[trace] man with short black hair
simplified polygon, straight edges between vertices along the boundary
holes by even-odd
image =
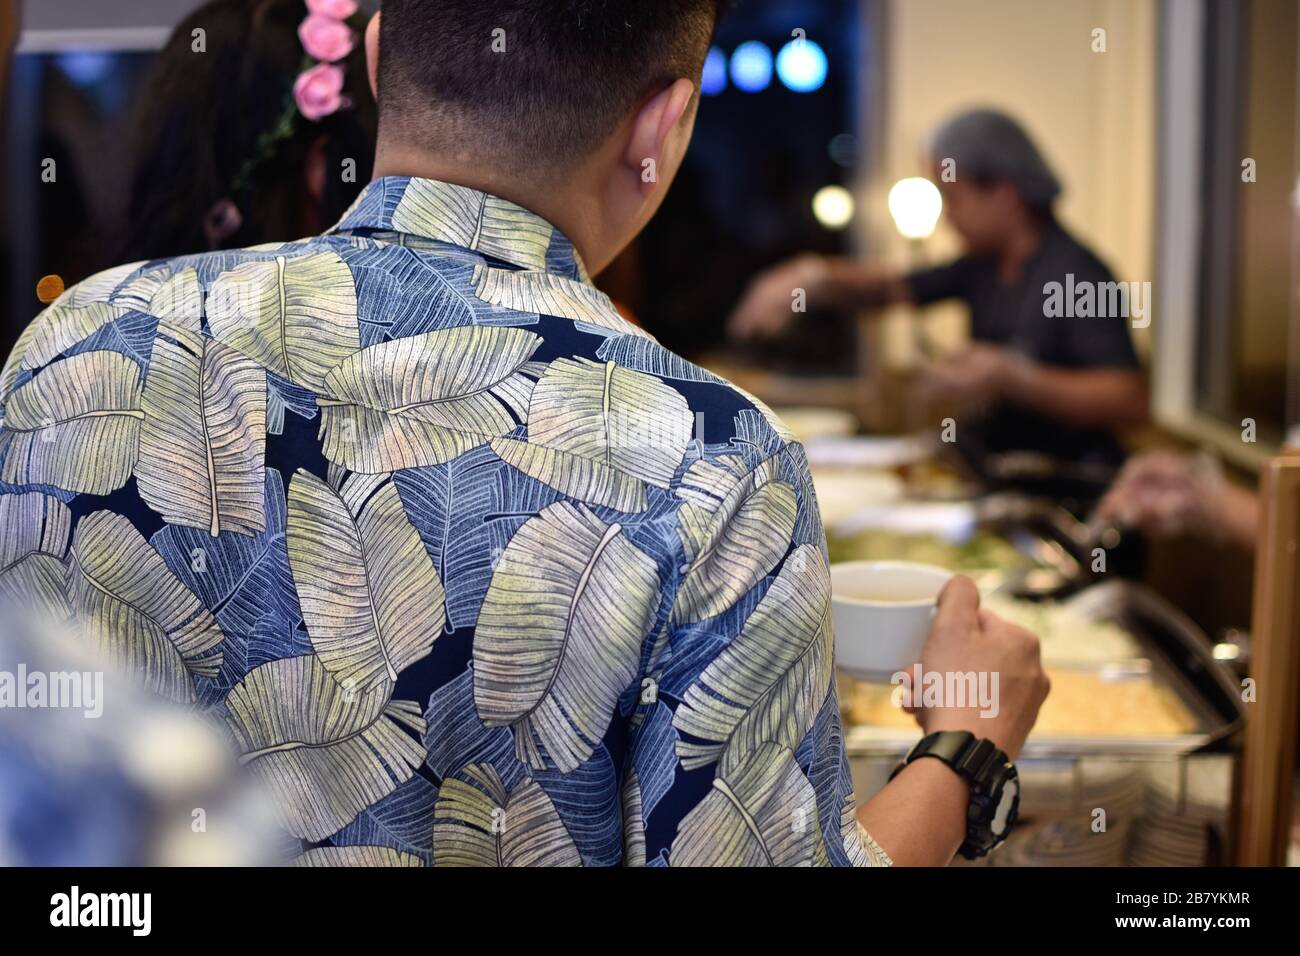
[[[926,670],[999,673],[998,714],[984,718],[974,706],[921,710],[927,743],[883,792],[856,811],[837,702],[825,546],[804,451],[762,403],[660,347],[588,283],[652,216],[683,159],[695,120],[699,76],[717,11],[714,0],[469,3],[388,0],[365,37],[382,116],[375,179],[334,230],[298,242],[121,267],[72,288],[34,322],[0,376],[0,591],[79,625],[123,667],[159,694],[221,715],[247,767],[266,787],[305,864],[642,865],[944,864],[964,842],[980,853],[1015,814],[1004,783],[1047,690],[1034,638],[979,609],[975,586],[960,578],[945,590],[921,663]]]
[[[385,0],[378,84],[385,99],[383,140],[389,149],[402,145],[423,154],[432,141],[443,139],[462,160],[477,161],[536,182],[594,153],[645,95],[699,74],[724,0],[659,0],[655,3],[598,5],[561,0],[545,5],[529,2],[478,3],[468,0],[440,3],[437,17],[429,15],[427,0]]]

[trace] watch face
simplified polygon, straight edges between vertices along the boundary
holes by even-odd
[[[989,828],[995,837],[1000,838],[1005,834],[1008,828],[1010,816],[1017,803],[1019,791],[1018,779],[1014,777],[1005,781],[1000,794],[999,801]]]

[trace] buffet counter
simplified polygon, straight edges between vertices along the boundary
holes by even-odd
[[[1039,635],[1052,690],[1018,762],[1023,791],[1020,821],[1006,845],[979,865],[1206,865],[1228,862],[1231,812],[1246,709],[1232,662],[1216,659],[1212,642],[1196,624],[1148,588],[1107,571],[1104,554],[1121,543],[1114,529],[1093,529],[1048,501],[1005,493],[985,494],[939,460],[933,447],[916,438],[864,438],[842,433],[846,424],[804,408],[780,412],[803,434],[833,563],[851,560],[917,561],[971,576],[984,594],[984,606]],[[896,686],[837,672],[846,743],[858,798],[864,802],[884,785],[892,768],[921,736],[914,719],[897,705]]]

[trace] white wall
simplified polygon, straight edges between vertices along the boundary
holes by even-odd
[[[19,40],[19,52],[35,52],[63,49],[153,49],[161,46],[177,23],[205,0],[20,0],[22,31]],[[376,5],[372,0],[366,0],[362,5],[368,9]]]
[[[20,0],[21,31],[18,48],[20,52],[39,52],[53,49],[88,48],[148,49],[158,47],[184,15],[199,5],[200,0]]]

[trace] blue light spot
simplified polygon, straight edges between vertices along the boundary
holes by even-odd
[[[740,45],[732,54],[730,71],[732,81],[737,87],[746,92],[759,92],[767,88],[771,82],[773,70],[773,60],[771,52],[767,46],[758,41],[749,41]]]
[[[719,47],[711,47],[706,56],[701,83],[701,91],[702,95],[710,96],[717,95],[725,90],[727,83],[727,59],[725,54]]]
[[[826,81],[828,70],[828,62],[825,52],[816,42],[806,38],[792,40],[781,49],[776,58],[776,70],[783,84],[792,91],[800,93],[808,93],[820,89]]]
[[[91,88],[104,81],[113,68],[113,58],[109,53],[98,51],[77,51],[60,53],[56,57],[57,68],[79,89]]]

